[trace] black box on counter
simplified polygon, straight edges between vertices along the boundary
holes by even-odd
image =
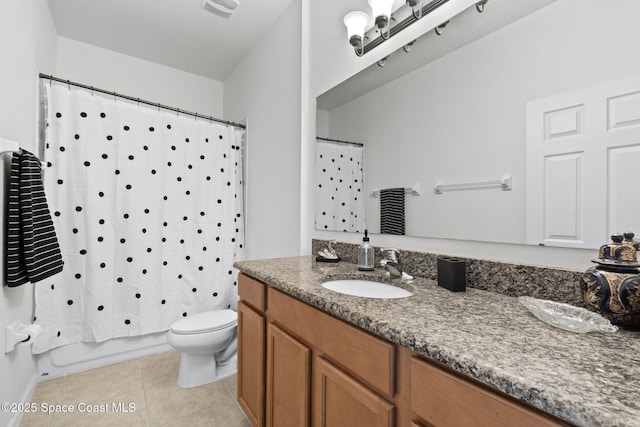
[[[437,281],[439,286],[454,292],[462,292],[466,291],[466,268],[464,260],[450,257],[437,257]]]

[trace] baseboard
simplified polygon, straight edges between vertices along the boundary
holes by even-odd
[[[20,403],[23,405],[27,405],[31,400],[33,394],[39,381],[39,377],[36,372],[32,377],[30,381],[24,391]],[[24,412],[20,411],[16,411],[13,415],[9,420],[7,427],[19,427],[23,417]]]

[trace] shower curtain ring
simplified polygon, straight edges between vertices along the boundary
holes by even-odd
[[[140,98],[137,98],[137,106],[139,109],[140,99]]]
[[[176,117],[180,117],[179,116],[180,111],[179,108],[176,108]]]
[[[70,80],[67,80],[68,90],[70,90]]]

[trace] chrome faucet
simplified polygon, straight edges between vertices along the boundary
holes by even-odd
[[[405,272],[403,267],[399,260],[399,251],[394,248],[384,248],[380,250],[382,251],[383,257],[379,264],[387,269],[391,277],[400,278],[404,280],[411,280],[414,278]]]
[[[392,277],[403,277],[403,268],[399,261],[399,251],[394,248],[382,248],[381,251],[383,255],[383,258],[380,263],[383,266],[387,269]]]

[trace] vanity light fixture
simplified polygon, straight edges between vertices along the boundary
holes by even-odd
[[[390,35],[392,6],[393,6],[394,0],[368,0],[368,3],[372,10],[372,14],[374,18],[376,27],[379,29],[381,37],[385,40],[389,39]]]
[[[366,13],[359,11],[354,11],[349,13],[344,17],[343,22],[347,28],[348,38],[350,43],[354,48],[356,55],[361,56],[364,54],[364,36],[366,27],[369,21],[369,17]]]
[[[412,12],[412,14],[416,20],[421,18],[422,16],[422,0],[406,0],[406,4],[411,8]]]
[[[373,19],[363,11],[350,12],[344,17],[343,21],[347,29],[349,43],[353,46],[356,55],[360,57],[401,31],[451,0],[406,0],[404,4],[394,11],[392,8],[395,0],[367,0],[372,10]],[[480,0],[475,5],[477,11],[482,12],[488,0]],[[445,26],[450,21],[447,21],[435,28],[436,34],[441,35]],[[410,43],[403,49],[407,52],[411,49]],[[204,0],[208,1],[236,1],[234,0]],[[373,26],[368,29],[369,22],[373,22]]]

